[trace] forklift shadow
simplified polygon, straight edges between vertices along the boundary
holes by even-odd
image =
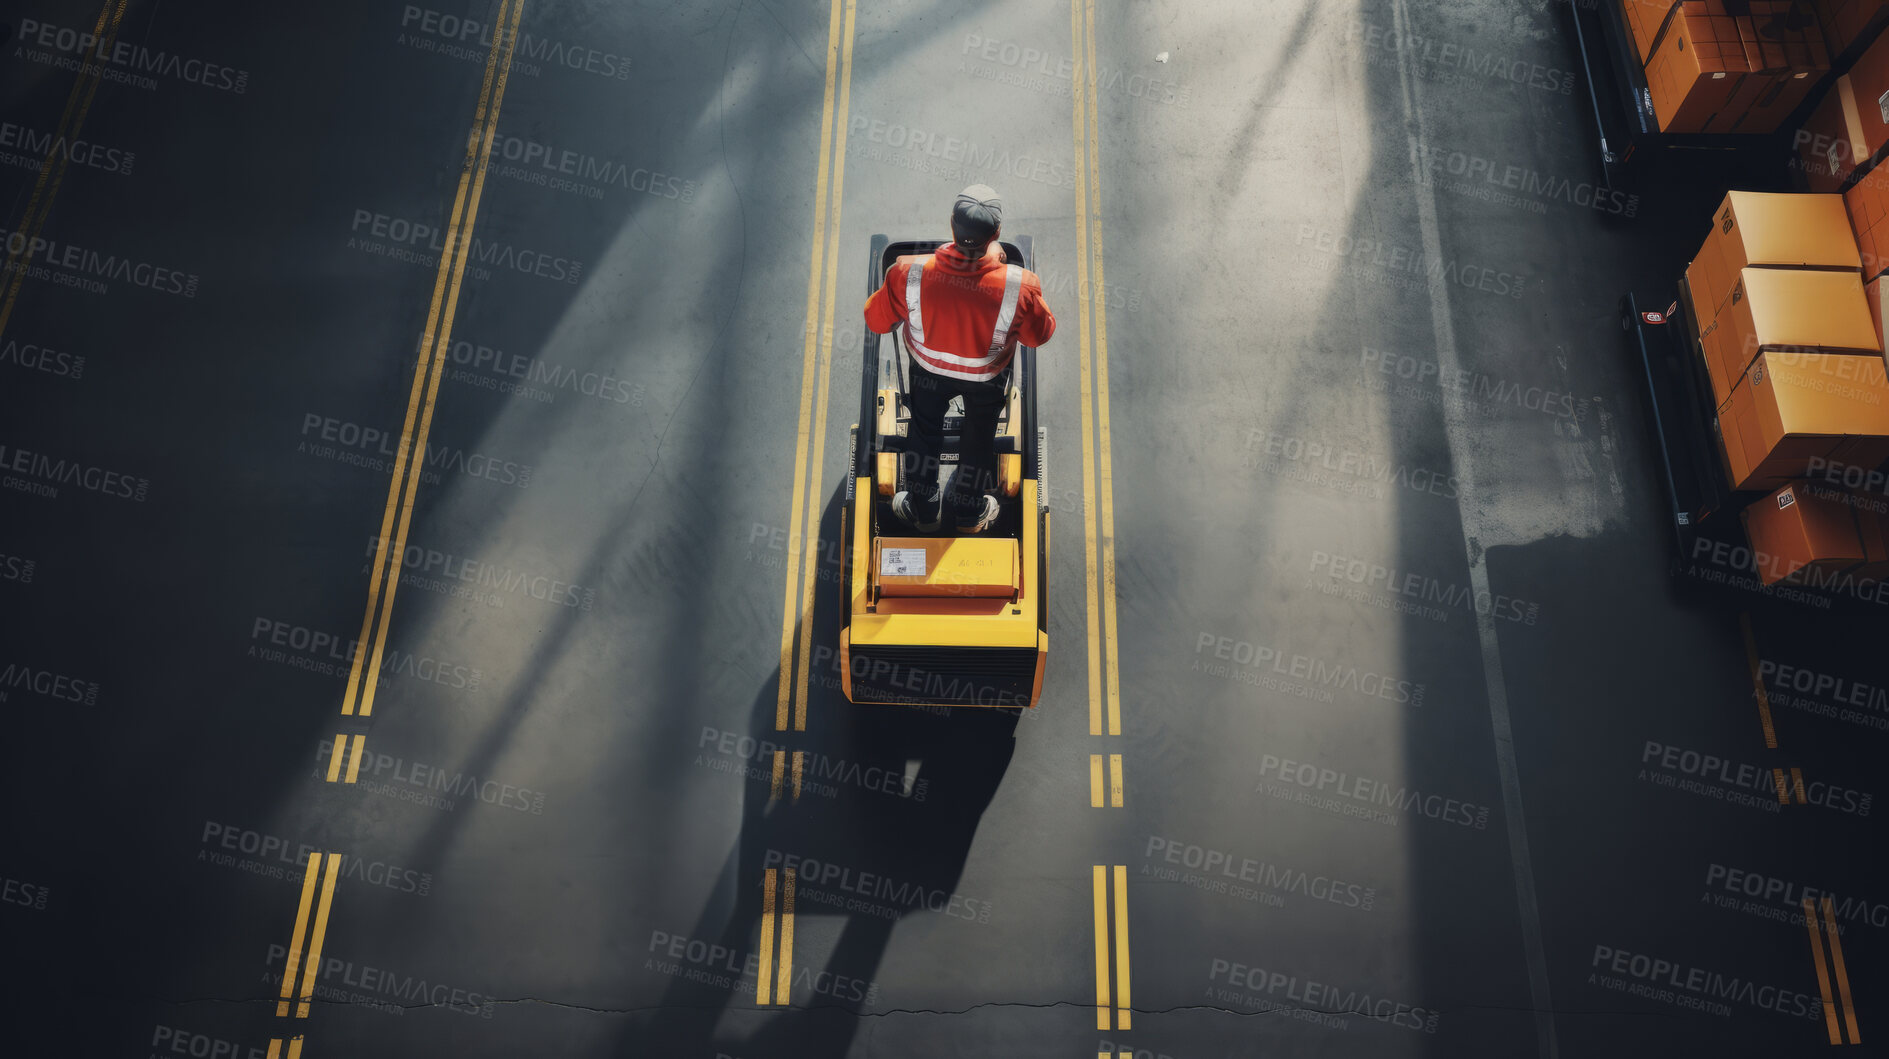
[[[778,667],[754,694],[749,732],[757,744],[743,788],[741,829],[689,937],[726,956],[692,976],[689,961],[651,953],[680,966],[653,1017],[629,1027],[618,1055],[769,1057],[844,1056],[865,1016],[888,1009],[933,1007],[919,982],[883,982],[877,977],[895,927],[907,916],[952,916],[975,923],[983,900],[960,895],[957,888],[979,824],[1011,762],[1020,710],[853,705],[842,692],[836,653],[840,605],[838,577],[821,576],[816,585],[808,673],[804,730],[794,730],[792,688],[786,730],[777,729]],[[783,1006],[779,949],[789,869],[793,872],[794,943]],[[763,963],[761,935],[769,871],[774,879],[774,949]],[[821,540],[837,541],[842,491],[836,490],[821,520]],[[816,567],[837,570],[837,550],[821,549]],[[758,1004],[759,978],[765,965],[770,1004]],[[778,751],[783,779],[776,790],[771,771]],[[800,788],[795,797],[792,762],[800,758]]]

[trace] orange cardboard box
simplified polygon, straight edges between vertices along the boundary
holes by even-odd
[[[1810,352],[1868,356],[1882,367],[1881,347],[1870,318],[1860,277],[1856,272],[1751,267],[1741,271],[1740,278],[1712,325],[1717,354],[1716,365],[1708,356],[1708,371],[1713,381],[1715,400],[1723,405],[1734,385],[1761,352]]]
[[[1796,109],[1830,69],[1830,62],[1816,18],[1790,0],[1750,0],[1744,13],[1734,18],[1751,72],[1727,108],[1736,115],[1730,122],[1715,121],[1713,131],[1733,131],[1741,133],[1769,133]]]
[[[1706,0],[1682,0],[1647,66],[1646,73],[1656,117],[1663,132],[1705,132],[1732,97],[1748,67],[1744,49],[1738,37],[1735,18],[1709,15]]]
[[[1818,0],[1813,6],[1818,8],[1832,57],[1840,56],[1854,45],[1876,35],[1889,20],[1889,0]]]
[[[1889,167],[1878,166],[1867,173],[1843,193],[1844,203],[1856,239],[1865,279],[1875,278],[1889,268]]]
[[[1859,56],[1848,73],[1857,107],[1864,140],[1870,158],[1889,145],[1889,35],[1882,35]]]
[[[1797,164],[1804,173],[1809,190],[1814,193],[1836,193],[1855,168],[1869,157],[1853,87],[1847,74],[1837,78],[1811,115],[1795,133],[1793,147],[1797,154]]]
[[[1857,514],[1841,492],[1794,481],[1741,511],[1760,579],[1766,586],[1789,580],[1801,581],[1814,570],[1821,574],[1833,575],[1862,566],[1868,559]]]
[[[1718,426],[1733,489],[1774,488],[1808,473],[1814,460],[1873,468],[1889,459],[1889,383],[1881,357],[1815,353],[1761,352],[1718,413]]]
[[[1019,586],[1018,543],[1012,538],[967,538],[885,537],[874,540],[874,583],[883,595],[894,597],[1014,597]]]
[[[1879,276],[1865,283],[1864,288],[1865,302],[1870,314],[1873,327],[1880,343],[1883,338],[1883,325],[1885,317],[1884,306],[1882,300],[1886,292]],[[1889,358],[1889,345],[1885,345],[1885,356]]]
[[[1643,66],[1649,60],[1672,13],[1679,5],[1679,0],[1619,0],[1640,62]]]
[[[1833,194],[1790,194],[1735,191],[1727,193],[1714,215],[1714,224],[1695,259],[1702,267],[1701,285],[1710,293],[1709,307],[1700,310],[1708,319],[1722,308],[1742,270],[1754,266],[1861,270],[1863,264],[1844,197]]]
[[[1889,580],[1889,499],[1880,491],[1874,493],[1864,490],[1849,491],[1848,499],[1857,515],[1866,557],[1864,565],[1850,572],[1860,579],[1880,581]]]

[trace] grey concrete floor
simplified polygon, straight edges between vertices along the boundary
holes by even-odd
[[[830,11],[825,4],[527,2],[432,427],[373,719],[343,718],[335,657],[360,630],[374,545],[437,271],[429,234],[446,229],[480,87],[493,4],[178,5],[128,0],[118,40],[195,62],[99,82],[41,236],[137,266],[101,280],[63,265],[26,278],[0,334],[0,444],[85,468],[74,480],[11,463],[0,528],[8,732],[4,1021],[23,1055],[259,1055],[288,1035],[318,1055],[928,1056],[1441,1056],[1808,1055],[1829,1045],[1806,927],[1789,918],[1807,889],[1835,897],[1852,1004],[1866,1035],[1882,1015],[1889,908],[1871,805],[1889,718],[1878,607],[1838,615],[1756,593],[1696,594],[1724,563],[1675,563],[1640,390],[1613,315],[1622,290],[1663,291],[1704,229],[1718,189],[1668,180],[1629,200],[1599,190],[1568,11],[1544,0],[1100,4],[1095,23],[1122,734],[1090,735],[1083,513],[1102,502],[1083,482],[1071,9],[1060,4],[861,3],[854,24],[828,404],[817,422],[820,528],[832,540],[858,390],[860,301],[871,234],[939,231],[956,189],[983,179],[1006,196],[1006,234],[1028,234],[1061,331],[1039,354],[1054,464],[1051,653],[1042,704],[1020,718],[851,707],[817,653],[804,732],[775,728],[799,409]],[[0,190],[9,234],[25,231],[40,164],[23,145],[59,126],[76,80],[59,49],[101,18],[95,5],[45,0],[11,18],[0,55]],[[312,1013],[277,1019],[274,1002],[309,851],[342,853]],[[1092,871],[1124,868],[1133,1026],[1097,1030]],[[765,872],[801,867],[788,1004],[756,1004]],[[1090,807],[1089,756],[1122,755],[1123,806]],[[810,780],[798,801],[769,796],[773,749],[805,754]],[[809,637],[830,648],[840,599],[822,551]],[[338,731],[368,736],[357,783],[324,779]],[[526,175],[567,151],[605,176],[564,187]],[[1823,804],[1778,805],[1769,772],[1795,766]],[[921,903],[857,902],[866,873]],[[468,561],[490,565],[502,587],[454,588]],[[1768,749],[1750,668],[1771,686]],[[926,150],[955,138],[977,145],[963,162]],[[427,799],[436,773],[462,792]]]

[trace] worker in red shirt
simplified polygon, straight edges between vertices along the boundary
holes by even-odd
[[[950,220],[953,240],[918,262],[895,264],[864,306],[866,326],[876,334],[897,331],[911,361],[909,447],[917,455],[916,482],[924,485],[917,500],[909,488],[894,493],[892,511],[924,533],[935,532],[948,514],[959,534],[982,533],[998,519],[999,503],[985,488],[993,473],[995,431],[1007,395],[1007,371],[1017,345],[1039,346],[1050,339],[1056,327],[1035,273],[1007,261],[999,243],[1002,206],[996,191],[980,183],[964,189],[956,199]],[[958,467],[946,497],[936,487],[946,408],[955,395],[963,398]]]

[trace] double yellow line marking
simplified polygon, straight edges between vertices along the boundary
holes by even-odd
[[[346,759],[345,782],[351,784],[356,782],[364,754],[365,733],[356,733],[351,738],[345,733],[334,736],[326,778],[326,782],[335,782],[342,777],[343,764]]]
[[[775,730],[788,730],[791,710],[792,730],[805,730],[818,550],[808,545],[817,540],[822,507],[820,498],[837,289],[838,244],[845,169],[856,0],[831,0],[811,260],[807,287],[801,387],[789,535],[790,572],[785,584]]]
[[[343,859],[340,853],[312,853],[305,871],[293,935],[289,946],[276,1013],[277,1017],[290,1017],[291,1003],[295,1005],[294,1018],[307,1018],[319,969],[336,879]],[[311,904],[315,913],[311,936],[309,929]],[[299,992],[295,987],[298,969],[301,973]],[[318,875],[320,876],[319,897],[316,901]]]
[[[371,717],[401,565],[442,372],[450,339],[498,118],[506,88],[524,0],[501,0],[482,84],[436,276],[426,327],[420,346],[425,352],[416,365],[372,566],[367,604],[341,711],[343,716]],[[347,782],[354,782],[364,735],[354,735],[354,765],[348,769]],[[329,780],[337,778],[339,753],[330,763]],[[336,736],[337,752],[343,736]]]
[[[40,166],[37,180],[25,213],[8,240],[6,288],[4,298],[0,300],[0,335],[4,332],[30,263],[33,247],[51,210],[67,167],[68,156],[61,146],[77,139],[100,83],[100,66],[93,64],[89,70],[82,68],[70,92],[50,149]],[[91,37],[97,42],[90,54],[101,56],[112,49],[128,0],[106,1],[99,14]]]
[[[1126,866],[1113,865],[1113,975],[1111,969],[1109,898],[1109,866],[1095,865],[1093,869],[1094,923],[1097,1029],[1132,1029],[1132,1010],[1128,920],[1126,901]],[[1117,1025],[1111,1027],[1111,1005]]]
[[[303,1042],[303,1038],[300,1034],[287,1039],[287,1046],[286,1059],[299,1059]],[[281,1059],[284,1040],[280,1038],[271,1038],[265,1059]]]
[[[1802,903],[1824,1009],[1826,1027],[1830,1044],[1860,1044],[1861,1040],[1831,898],[1826,896],[1821,899],[1821,919],[1815,902],[1810,898],[1803,898]],[[1832,997],[1831,982],[1834,976],[1843,1011],[1843,1029],[1847,1029],[1848,1039],[1844,1039],[1838,1023],[1837,999]],[[1826,970],[1824,950],[1827,939],[1831,967]]]
[[[763,916],[761,925],[760,954],[756,999],[758,1005],[789,1004],[792,979],[792,949],[794,933],[795,870],[791,868],[778,872],[772,868],[764,870]],[[778,977],[776,981],[774,941],[778,925],[779,941]],[[778,912],[776,902],[778,882],[780,886]]]

